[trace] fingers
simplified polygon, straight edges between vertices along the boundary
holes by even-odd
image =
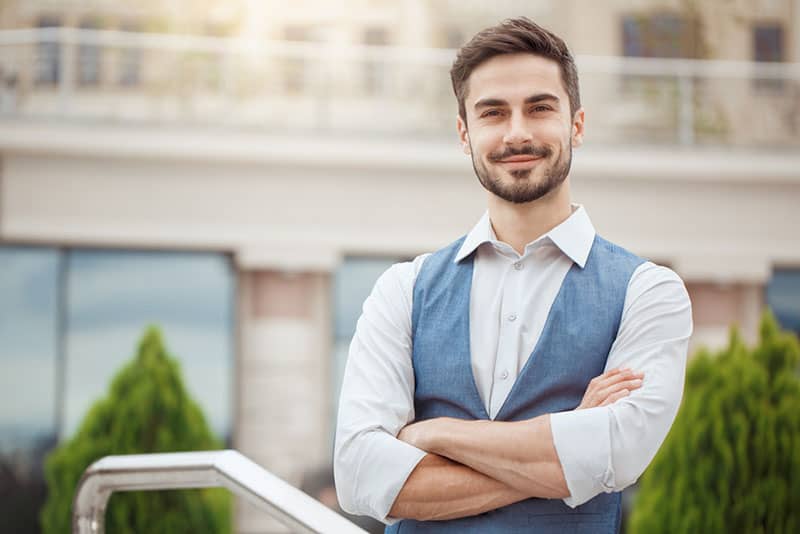
[[[629,393],[634,390],[640,388],[643,382],[641,378],[635,378],[633,379],[623,380],[616,382],[605,388],[597,392],[596,398],[603,400],[620,391],[626,391]]]
[[[596,390],[602,390],[622,381],[634,379],[641,379],[644,377],[644,373],[640,372],[635,372],[628,368],[616,368],[596,377],[590,382],[590,389],[593,385]]]
[[[596,377],[590,382],[579,409],[608,405],[630,394],[630,392],[641,387],[643,382],[644,373],[640,372],[635,372],[627,368],[616,368]]]
[[[629,395],[630,391],[627,389],[623,389],[608,396],[599,406],[606,406],[611,404]]]

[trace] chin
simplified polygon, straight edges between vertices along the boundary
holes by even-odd
[[[507,171],[514,181],[518,181],[523,180],[532,181],[530,176],[534,173],[532,169],[521,169],[519,170]]]

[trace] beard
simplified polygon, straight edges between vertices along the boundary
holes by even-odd
[[[471,150],[473,167],[478,180],[486,190],[504,200],[517,204],[531,202],[543,197],[560,186],[568,176],[571,165],[572,155],[572,146],[568,142],[566,150],[562,151],[558,159],[545,168],[542,179],[538,181],[533,181],[529,178],[535,169],[527,169],[508,171],[514,180],[510,182],[504,181],[502,176],[503,170],[498,169],[493,173],[480,161],[476,160],[475,152]],[[538,165],[548,164],[546,160],[552,156],[553,150],[548,147],[527,146],[520,149],[509,149],[499,152],[489,154],[487,159],[494,162],[516,155],[527,155],[544,159]]]

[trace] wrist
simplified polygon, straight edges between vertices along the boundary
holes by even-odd
[[[461,425],[470,423],[467,421],[449,417],[442,417],[430,421],[434,423],[426,434],[425,440],[426,450],[438,455],[446,455],[448,447],[448,445],[461,429]]]

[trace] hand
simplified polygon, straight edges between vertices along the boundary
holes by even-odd
[[[609,405],[618,400],[630,394],[630,392],[641,387],[644,375],[644,373],[635,372],[629,369],[613,369],[591,380],[580,404],[576,409],[583,409]]]

